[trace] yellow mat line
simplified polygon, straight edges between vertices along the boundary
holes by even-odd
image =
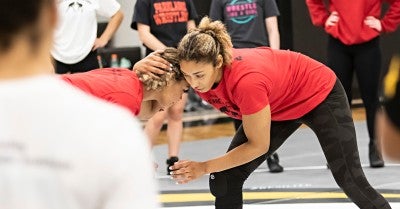
[[[276,199],[342,199],[348,197],[344,193],[336,192],[244,192],[243,195],[244,200],[255,200]],[[214,201],[214,197],[209,193],[183,193],[181,194],[160,194],[159,197],[160,202],[165,203],[192,202]],[[383,193],[382,195],[386,198],[400,198],[400,194]]]

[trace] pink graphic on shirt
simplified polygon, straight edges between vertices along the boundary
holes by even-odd
[[[189,19],[189,15],[187,10],[186,3],[185,1],[167,1],[163,2],[160,2],[154,3],[155,14],[153,16],[154,20],[157,25],[167,24],[174,23],[178,23],[187,22]]]
[[[251,1],[252,0],[244,0],[246,1],[240,0],[233,0],[230,4],[225,7],[226,13],[228,18],[236,23],[240,24],[244,24],[249,22],[250,21],[256,16],[257,16],[257,5],[256,3]]]

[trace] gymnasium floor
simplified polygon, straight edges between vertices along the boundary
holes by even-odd
[[[263,208],[276,209],[285,209],[289,208],[302,209],[357,209],[355,205],[349,201],[336,184],[327,167],[316,137],[309,128],[299,128],[278,151],[280,158],[281,164],[285,169],[283,173],[273,174],[268,172],[267,164],[263,164],[249,177],[244,186],[244,198],[245,204],[244,209],[259,209]],[[213,209],[213,198],[208,189],[208,176],[183,185],[178,185],[166,175],[165,161],[167,154],[167,145],[161,144],[154,148],[155,159],[159,165],[156,176],[159,184],[160,194],[160,199],[163,208],[176,209]],[[356,121],[356,127],[361,160],[368,180],[390,203],[393,209],[400,209],[400,164],[391,164],[386,162],[386,167],[375,169],[370,168],[367,155],[368,140],[365,121]],[[180,158],[201,161],[223,154],[227,148],[231,137],[208,138],[206,133],[202,140],[187,141],[182,143]]]

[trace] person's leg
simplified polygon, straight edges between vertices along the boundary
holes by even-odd
[[[168,156],[169,158],[174,157],[178,157],[180,145],[182,139],[183,125],[183,112],[187,99],[187,95],[185,92],[182,96],[182,99],[172,106],[167,110],[167,116],[168,124],[167,128],[168,144]]]
[[[151,144],[151,147],[153,147],[162,127],[165,120],[167,116],[167,111],[162,111],[155,113],[146,123],[145,128],[144,126],[144,131],[149,139]],[[171,163],[167,162],[167,164],[172,164],[178,161],[178,159],[173,159],[172,158]],[[167,166],[167,174],[169,174],[170,170],[169,171],[169,166]]]
[[[268,168],[271,173],[276,173],[283,172],[283,168],[279,163],[279,157],[277,153],[274,153],[270,155],[266,155],[266,160]],[[237,131],[242,124],[242,120],[237,119],[233,119],[233,120],[235,131]]]
[[[184,111],[186,112],[190,112],[199,110],[199,105],[201,102],[201,98],[196,94],[192,88],[189,88],[187,101],[185,105]]]
[[[151,141],[151,145],[153,146],[157,137],[158,136],[163,125],[165,118],[166,120],[167,112],[165,111],[160,111],[153,115],[146,123],[145,128],[144,126],[144,131],[150,140]]]
[[[340,42],[341,41],[330,36],[329,36],[328,40],[327,55],[327,64],[335,73],[341,82],[345,90],[348,100],[349,104],[351,104],[352,96],[352,91],[353,71],[354,73],[353,66],[353,58],[349,47]]]
[[[247,178],[265,159],[265,154],[245,164],[220,172],[210,174],[209,184],[211,193],[216,197],[215,204],[215,209],[241,209],[243,204],[242,189],[244,182]],[[275,152],[284,142],[301,124],[295,121],[284,121],[280,122],[271,122],[271,134],[270,147],[266,155],[268,156]],[[240,126],[233,139],[228,149],[228,151],[246,142],[247,138],[245,134],[242,126]]]
[[[383,167],[384,163],[380,154],[377,148],[375,130],[375,123],[376,113],[378,108],[379,102],[378,90],[381,73],[381,53],[379,43],[379,38],[376,38],[371,41],[357,46],[355,49],[355,69],[358,80],[359,88],[362,100],[365,107],[366,113],[366,118],[368,131],[370,139],[369,146],[369,158],[371,167]]]
[[[327,160],[334,178],[337,183],[344,192],[359,208],[366,209],[387,209],[391,208],[387,201],[369,184],[363,172],[360,161],[358,151],[355,129],[350,108],[348,103],[345,98],[345,93],[339,81],[337,81],[336,85],[324,102],[323,102],[313,110],[301,118],[301,121],[308,125],[316,134],[325,156]]]

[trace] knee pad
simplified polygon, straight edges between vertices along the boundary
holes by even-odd
[[[221,197],[229,195],[229,194],[242,193],[242,189],[244,182],[247,178],[247,176],[241,173],[239,170],[235,169],[232,169],[221,172],[215,173],[211,173],[209,178],[209,182],[210,192],[216,197]]]
[[[227,179],[224,173],[223,172],[220,172],[216,173],[211,173],[209,178],[209,182],[210,192],[216,197],[218,197],[226,195],[227,193],[228,188],[227,187]]]

